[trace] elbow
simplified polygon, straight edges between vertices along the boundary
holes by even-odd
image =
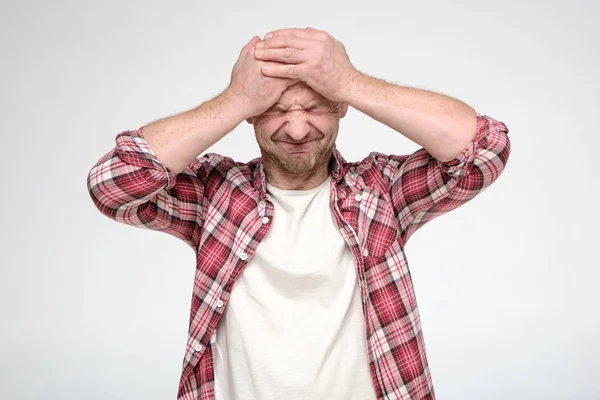
[[[446,135],[446,143],[429,152],[430,154],[439,161],[442,162],[447,163],[459,158],[462,154],[468,152],[475,138],[475,133],[468,133],[470,134],[452,136],[450,135]]]
[[[508,161],[510,157],[511,149],[511,142],[509,137],[506,131],[501,131],[498,133],[500,138],[498,146],[498,157],[503,166],[502,168],[503,170]]]
[[[442,162],[449,162],[459,158],[460,155],[467,151],[471,145],[476,139],[479,133],[479,127],[477,115],[473,109],[469,107],[470,110],[468,118],[462,118],[457,120],[454,125],[449,125],[442,137],[444,142],[439,147],[436,153],[431,153],[436,159]]]
[[[485,185],[487,186],[496,181],[505,169],[509,159],[511,150],[511,143],[506,131],[498,130],[488,135],[487,140],[487,145],[482,151],[478,152],[478,156],[475,158],[474,163],[481,172],[481,176],[484,176]]]
[[[109,197],[103,194],[102,187],[102,183],[99,179],[98,175],[98,165],[95,165],[88,173],[86,183],[88,193],[96,209],[106,216],[114,219],[115,211],[109,207]]]

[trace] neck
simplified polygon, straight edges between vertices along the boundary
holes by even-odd
[[[301,174],[294,174],[280,169],[272,162],[264,160],[264,168],[268,183],[278,189],[287,190],[307,190],[315,188],[324,182],[329,177],[329,169],[328,164],[325,164],[318,166],[312,170]]]

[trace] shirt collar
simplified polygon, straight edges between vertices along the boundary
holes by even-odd
[[[346,171],[346,162],[337,148],[335,143],[332,152],[332,156],[330,160],[329,167],[333,180],[337,183],[342,179]],[[261,200],[266,200],[266,175],[264,169],[264,165],[261,157],[256,160],[258,162],[253,175],[253,183],[254,187],[258,192]]]

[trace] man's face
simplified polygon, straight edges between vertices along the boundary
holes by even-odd
[[[275,105],[261,114],[250,119],[254,125],[255,135],[260,148],[263,159],[266,165],[271,165],[285,173],[298,174],[304,174],[315,170],[324,165],[328,164],[337,135],[339,127],[339,120],[347,113],[348,104],[332,102],[313,90],[301,81],[287,88]]]

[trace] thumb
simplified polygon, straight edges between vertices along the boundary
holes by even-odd
[[[255,35],[252,38],[249,42],[244,45],[240,53],[242,53],[245,51],[243,50],[248,50],[252,48],[255,44],[261,41],[260,37],[259,37]]]
[[[291,86],[297,83],[298,82],[300,82],[300,79],[297,79],[285,78],[286,82],[287,82],[288,86]]]

